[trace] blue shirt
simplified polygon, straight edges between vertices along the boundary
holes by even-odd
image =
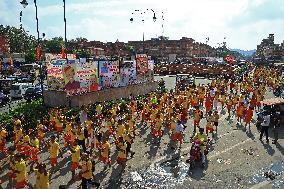
[[[177,124],[176,127],[176,132],[179,133],[183,132],[184,128],[183,124]]]

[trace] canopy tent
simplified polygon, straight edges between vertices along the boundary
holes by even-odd
[[[271,99],[266,99],[262,101],[262,104],[265,105],[270,105],[268,106],[272,105],[275,105],[284,103],[284,98],[269,98]]]

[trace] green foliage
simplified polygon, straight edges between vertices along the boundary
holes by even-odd
[[[10,49],[10,53],[25,53],[25,58],[27,63],[36,62],[37,58],[37,49],[38,43],[37,39],[33,36],[28,34],[28,31],[25,31],[23,28],[19,29],[15,27],[6,26],[0,25],[0,36],[5,36],[9,39]],[[88,41],[87,39],[82,37],[77,37],[79,38],[69,40],[66,45],[65,49],[65,53],[76,53],[78,58],[83,58],[90,57],[90,52],[86,49],[78,44],[84,43]],[[42,52],[50,53],[61,54],[64,43],[64,39],[61,37],[55,37],[49,40],[45,40],[39,39],[39,43],[41,47]],[[72,44],[75,45],[75,46],[70,45]]]
[[[17,108],[13,110],[8,113],[4,113],[0,114],[0,123],[2,123],[6,125],[9,132],[10,131],[13,129],[12,125],[12,120],[13,116],[21,117],[23,120],[23,125],[24,129],[35,128],[37,124],[37,120],[42,119],[46,117],[48,117],[48,108],[45,107],[43,103],[42,99],[38,99],[40,100],[36,100],[29,103],[24,103],[20,104]]]
[[[0,123],[1,123],[7,126],[7,129],[10,133],[13,129],[13,118],[14,116],[21,117],[23,120],[23,128],[26,129],[35,128],[37,124],[37,120],[42,120],[46,118],[50,119],[49,118],[49,114],[48,113],[49,109],[44,105],[42,99],[38,99],[40,100],[36,100],[29,102],[25,102],[21,104],[15,109],[11,111],[8,113],[1,113],[0,116]],[[66,109],[68,110],[63,112],[63,113],[66,117],[70,118],[73,116],[77,116],[79,113],[80,109],[78,108],[73,108],[69,109]]]
[[[68,118],[72,118],[72,116],[77,116],[79,114],[80,110],[81,109],[77,107],[75,108],[68,109],[68,111],[63,112],[63,115],[67,117]]]
[[[90,57],[90,52],[88,50],[82,49],[77,49],[76,51],[75,49],[76,57],[77,58],[85,58]]]
[[[6,26],[0,25],[0,35],[4,35],[5,36],[9,39],[10,47],[10,53],[26,53],[32,51],[30,50],[34,50],[37,45],[37,42],[34,36],[29,35],[24,29],[19,29],[15,27]]]
[[[36,61],[37,60],[37,56],[36,53],[33,53],[37,50],[35,49],[32,51],[30,51],[25,54],[25,61],[28,63],[32,63]]]
[[[60,54],[62,51],[62,47],[64,44],[63,38],[61,37],[54,37],[56,38],[52,38],[52,39],[45,42],[45,48],[47,53],[53,53]]]
[[[26,57],[28,63],[35,62],[36,60],[36,52],[37,42],[34,36],[28,34],[24,29],[20,29],[13,27],[0,25],[0,35],[6,36],[9,40],[10,48],[10,52],[8,53],[25,53],[25,59]]]

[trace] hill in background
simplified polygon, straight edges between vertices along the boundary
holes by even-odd
[[[230,49],[230,51],[234,51],[239,53],[246,57],[251,56],[256,52],[255,48],[254,50],[248,50],[234,49]]]

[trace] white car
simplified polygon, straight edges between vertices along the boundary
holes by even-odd
[[[30,83],[16,83],[11,86],[10,95],[11,99],[22,98],[26,91],[29,87],[33,87],[34,86]]]

